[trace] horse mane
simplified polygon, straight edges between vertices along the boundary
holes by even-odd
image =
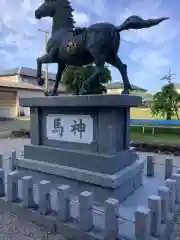
[[[61,25],[67,28],[73,28],[75,27],[75,23],[73,15],[74,9],[73,9],[69,0],[60,0],[58,2],[58,6],[59,10],[58,12],[59,20],[61,21]]]

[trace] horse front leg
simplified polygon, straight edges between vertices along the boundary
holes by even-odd
[[[36,73],[37,82],[39,86],[43,86],[44,84],[44,79],[42,77],[42,60],[41,59],[45,56],[38,58],[37,59],[37,75]]]
[[[57,49],[52,49],[52,50],[41,57],[37,58],[37,76],[36,74],[38,85],[43,86],[44,84],[44,78],[42,78],[42,64],[52,63],[56,63],[56,62],[54,58],[56,50]]]
[[[55,83],[53,87],[50,91],[46,92],[45,93],[46,96],[55,96],[57,95],[57,91],[58,87],[60,81],[64,70],[66,66],[64,63],[60,62],[58,64],[58,70],[56,75],[56,79]]]

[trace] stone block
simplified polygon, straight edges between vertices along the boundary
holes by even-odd
[[[171,178],[172,174],[173,166],[173,160],[168,158],[166,158],[165,163],[165,179]]]
[[[119,235],[118,215],[119,213],[119,201],[117,199],[109,198],[109,199],[105,201],[105,226],[104,235],[104,239],[107,240],[109,239],[114,240],[118,239]]]
[[[161,213],[161,200],[160,196],[155,195],[151,195],[153,196],[149,197],[148,202],[148,208],[150,209],[151,221],[151,235],[154,237],[159,237],[161,233],[161,218],[162,220]]]
[[[154,156],[147,156],[147,171],[146,169],[147,173],[148,178],[149,177],[153,177],[154,175],[154,162],[155,164]]]
[[[25,207],[30,208],[34,208],[36,206],[34,198],[33,185],[33,181],[32,176],[24,176],[24,178],[23,176],[21,180],[22,182],[22,205]]]
[[[165,184],[167,188],[168,186],[169,190],[169,208],[171,213],[174,213],[175,212],[175,208],[176,192],[176,180],[172,179],[166,179]]]
[[[167,223],[170,211],[169,213],[169,203],[170,191],[168,187],[162,186],[163,187],[159,187],[158,192],[158,194],[161,198],[161,218],[162,216],[161,221],[164,225],[165,224]]]
[[[79,197],[79,219],[80,229],[83,231],[89,231],[93,226],[93,214],[92,210],[93,202],[93,194],[87,191],[85,191],[81,193]]]
[[[5,195],[5,183],[4,174],[4,170],[0,168],[0,197],[4,197]]]
[[[136,210],[135,215],[135,234],[136,240],[150,240],[151,232],[150,228],[151,226],[151,219],[150,208],[140,207]]]
[[[176,173],[173,173],[172,175],[172,179],[176,180],[176,198],[175,202],[176,204],[180,204],[180,174]]]
[[[58,219],[63,222],[68,221],[68,220],[70,217],[70,188],[71,190],[70,186],[64,185],[62,185],[57,187],[57,205],[58,209],[57,211],[58,215]]]
[[[11,154],[11,156],[9,160],[9,171],[15,171],[16,169],[16,161],[17,159],[16,152],[14,149]]]
[[[38,185],[38,190],[39,200],[38,205],[40,213],[44,214],[44,215],[48,214],[52,211],[51,207],[51,203],[50,186],[50,181],[44,180],[42,182],[41,180],[39,184]]]
[[[3,168],[4,155],[2,154],[0,154],[0,168]]]
[[[7,193],[8,201],[13,202],[17,201],[19,200],[18,193],[18,187],[19,173],[18,171],[15,171],[8,173],[7,180]]]

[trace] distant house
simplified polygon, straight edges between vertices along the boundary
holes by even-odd
[[[133,91],[131,93],[132,95],[141,96],[143,101],[143,103],[151,103],[153,98],[153,95],[151,93],[147,92],[147,90],[136,85],[132,84],[131,84]],[[120,94],[122,91],[124,87],[123,83],[121,82],[110,82],[112,83],[105,84],[107,90],[107,94]]]
[[[20,82],[29,83],[37,86],[38,85],[37,83],[36,74],[36,70],[31,68],[25,67],[18,67],[20,68],[15,68],[7,70],[2,73],[0,73],[0,80],[6,80]],[[54,73],[48,73],[48,87],[51,88],[56,79],[56,74]],[[63,84],[59,84],[59,91],[63,93],[66,92],[65,87]],[[45,71],[42,71],[42,78],[45,78]]]
[[[0,73],[0,118],[2,117],[13,118],[19,115],[20,112],[24,112],[25,115],[29,115],[29,108],[22,108],[19,104],[19,98],[26,97],[32,97],[43,96],[44,94],[44,88],[38,86],[36,78],[36,70],[34,69],[29,68],[25,67],[19,67],[21,68],[16,68]],[[56,75],[52,73],[49,73],[48,78],[49,87],[50,89],[55,81],[55,79]],[[66,93],[66,89],[64,85],[60,84],[59,85],[59,89],[58,89],[60,93]],[[45,76],[45,72],[43,70],[43,77]]]
[[[107,91],[108,94],[120,94],[122,91],[124,87],[123,83],[119,81],[117,82],[113,82],[105,84]],[[143,93],[147,92],[147,90],[137,86],[133,84],[131,84],[133,91],[133,93],[140,93],[144,92]]]
[[[177,92],[180,94],[180,83],[174,83],[174,86]]]

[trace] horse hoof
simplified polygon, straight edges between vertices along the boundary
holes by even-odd
[[[85,90],[83,90],[79,92],[79,95],[86,95],[87,93],[87,91]]]
[[[79,92],[79,95],[86,95],[88,92],[86,88],[81,88]]]
[[[45,91],[44,94],[45,96],[49,96],[49,92],[47,91]]]
[[[58,96],[58,93],[54,93],[53,91],[45,91],[44,94],[46,96]]]
[[[121,94],[124,95],[129,95],[129,91],[127,90],[123,90]]]
[[[44,78],[43,80],[40,76],[38,79],[37,77],[37,82],[39,86],[43,86],[44,84]]]

